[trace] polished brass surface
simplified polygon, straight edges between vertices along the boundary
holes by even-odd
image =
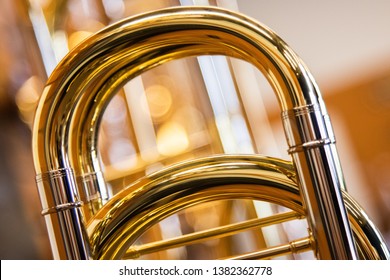
[[[100,210],[87,228],[91,238],[94,258],[110,259],[123,258],[138,258],[145,254],[201,242],[210,238],[219,238],[224,235],[229,235],[255,227],[263,227],[276,223],[286,222],[291,220],[304,218],[305,213],[296,180],[294,168],[291,162],[263,156],[235,155],[236,156],[220,155],[181,163],[146,177],[136,182],[120,193]],[[226,199],[251,199],[271,202],[292,210],[264,218],[221,227],[171,239],[143,245],[133,245],[142,234],[154,224],[179,211],[197,204]],[[344,196],[352,228],[361,259],[389,259],[390,255],[380,234],[359,205],[344,191]],[[258,251],[237,256],[224,256],[229,259],[254,259],[273,258],[286,254],[297,253],[309,250],[316,250],[316,243],[308,231],[309,236],[270,248],[263,248]]]
[[[276,251],[293,251],[313,247],[315,256],[322,259],[354,259],[371,249],[372,240],[381,240],[371,226],[362,227],[356,245],[352,233],[360,222],[350,222],[345,208],[353,204],[344,203],[346,190],[335,145],[335,141],[329,117],[317,86],[303,63],[284,41],[266,27],[242,15],[217,8],[203,7],[188,7],[159,10],[127,19],[106,28],[92,36],[70,52],[57,67],[49,79],[38,106],[33,129],[33,148],[38,187],[55,259],[122,258],[130,246],[153,224],[168,216],[194,204],[225,199],[263,200],[289,208],[308,218],[309,240],[294,241]],[[281,108],[283,124],[293,164],[279,160],[217,156],[166,169],[140,180],[114,197],[110,197],[100,165],[98,149],[98,129],[105,109],[112,98],[128,81],[157,66],[176,59],[202,55],[224,55],[246,60],[258,68],[266,77],[275,91]],[[354,217],[362,211],[353,208]],[[375,259],[378,253],[373,253]]]
[[[129,259],[134,259],[146,254],[183,246],[194,244],[196,242],[200,242],[215,238],[220,238],[238,233],[256,227],[263,227],[296,219],[302,218],[303,216],[295,212],[288,212],[286,213],[282,213],[276,214],[271,217],[254,219],[233,224],[226,225],[211,229],[184,235],[166,240],[153,242],[153,243],[144,244],[137,246],[133,246],[125,252],[124,258]]]

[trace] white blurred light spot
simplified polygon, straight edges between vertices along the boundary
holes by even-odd
[[[157,147],[160,154],[165,156],[169,156],[176,155],[186,150],[189,146],[189,142],[186,131],[180,124],[172,122],[167,122],[160,128],[157,134]]]

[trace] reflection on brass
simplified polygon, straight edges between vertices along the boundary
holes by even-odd
[[[126,258],[138,258],[143,255],[158,251],[169,249],[182,246],[194,244],[194,242],[199,242],[214,238],[219,238],[237,233],[255,227],[262,227],[295,219],[303,217],[295,212],[289,212],[287,213],[283,213],[277,214],[271,218],[254,219],[234,224],[232,224],[198,232],[189,234],[166,240],[131,247],[124,256]]]
[[[378,232],[357,204],[348,196],[339,162],[331,123],[319,91],[312,77],[302,62],[283,40],[266,27],[242,15],[217,8],[183,7],[159,10],[129,18],[108,27],[90,37],[71,51],[60,63],[50,77],[40,100],[33,127],[33,153],[39,191],[55,259],[119,258],[141,254],[146,245],[139,244],[145,232],[172,215],[196,205],[218,200],[256,200],[269,202],[291,210],[307,218],[308,236],[282,245],[243,254],[244,258],[271,257],[271,250],[277,256],[285,252],[297,253],[311,248],[315,257],[323,259],[389,258],[389,253]],[[101,166],[98,149],[98,131],[103,113],[112,97],[130,82],[133,88],[140,84],[139,75],[167,62],[183,58],[205,55],[223,55],[245,60],[258,68],[265,76],[275,91],[281,109],[284,128],[292,163],[258,156],[211,156],[168,167],[137,180],[124,190],[112,196]],[[178,133],[174,143],[184,154],[189,143],[180,125],[166,122],[166,126],[157,137],[164,140],[157,150],[165,157],[175,156],[169,139],[172,131]],[[203,236],[227,236],[234,226],[223,226],[214,230],[153,244],[164,249],[176,247],[175,243],[188,245],[189,240]],[[156,122],[169,111],[169,97],[166,104],[161,104],[154,116]],[[156,97],[149,87],[148,99],[153,103]],[[222,256],[228,258],[242,258],[239,256]],[[260,218],[258,228],[266,218]],[[140,102],[137,109],[143,110]],[[126,95],[134,96],[130,90]]]
[[[284,223],[294,219],[302,219],[305,215],[299,190],[296,184],[295,172],[292,163],[278,159],[259,156],[235,156],[221,155],[184,162],[173,166],[139,180],[117,195],[115,199],[104,206],[90,223],[87,228],[90,235],[94,258],[110,259],[123,258],[138,258],[145,254],[202,242],[206,239],[218,238],[252,228],[264,227],[276,223]],[[284,212],[264,218],[247,221],[237,224],[229,225],[150,244],[135,245],[138,238],[157,222],[188,207],[207,202],[226,199],[249,199],[266,201],[280,205],[293,211]],[[360,259],[387,259],[389,254],[380,235],[359,205],[344,190],[343,194],[357,247]],[[256,259],[276,257],[285,254],[296,253],[309,250],[316,250],[316,242],[310,233],[306,237],[270,248],[263,248],[258,251],[235,256],[223,256],[230,259]]]

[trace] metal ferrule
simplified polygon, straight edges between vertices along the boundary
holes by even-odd
[[[42,204],[42,215],[44,215],[78,207],[82,206],[82,202],[78,200],[72,178],[74,177],[72,169],[63,168],[58,170],[53,170],[36,176],[36,180],[38,187],[40,191]]]
[[[53,257],[57,259],[66,256],[70,259],[83,259],[88,258],[89,254],[88,244],[84,241],[86,238],[85,230],[81,225],[83,219],[81,209],[83,202],[78,199],[77,192],[74,185],[74,176],[72,170],[67,168],[56,170],[37,175],[36,180],[40,196],[41,202],[43,208],[42,213],[45,217],[46,223],[52,227],[48,227],[49,237],[53,253]],[[60,227],[60,231],[56,230]]]
[[[317,103],[304,106],[298,107],[282,112],[282,118],[289,147],[288,152],[290,153],[299,152],[304,150],[336,143],[335,138],[331,128],[329,116],[327,114],[323,115],[320,107]]]
[[[100,188],[98,187],[104,185],[104,180],[103,175],[101,171],[89,173],[78,177],[78,180],[81,181],[80,185],[84,186],[85,195],[85,199],[87,202],[88,211],[85,211],[86,214],[90,213],[95,214],[101,207],[109,199],[108,194],[105,190],[107,189]]]

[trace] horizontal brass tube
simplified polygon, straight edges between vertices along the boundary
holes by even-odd
[[[303,218],[301,214],[291,211],[284,213],[279,213],[268,217],[257,219],[253,219],[246,221],[222,226],[211,229],[184,235],[166,240],[150,243],[138,246],[133,246],[128,250],[124,256],[125,259],[134,258],[138,258],[143,255],[174,248],[202,242],[210,239],[226,237],[252,228],[268,226],[275,224],[293,220]]]
[[[312,239],[309,237],[304,237],[306,238],[299,239],[292,241],[287,244],[280,245],[260,250],[256,252],[241,255],[229,258],[227,259],[234,260],[255,260],[273,258],[291,253],[296,253],[294,254],[305,252],[313,249]]]

